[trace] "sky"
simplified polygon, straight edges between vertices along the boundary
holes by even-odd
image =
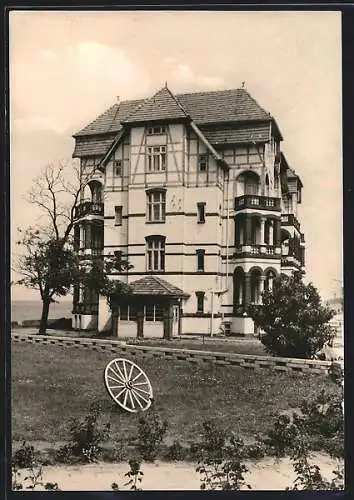
[[[73,135],[118,100],[148,97],[167,83],[173,93],[238,88],[244,81],[247,91],[276,119],[284,138],[281,147],[290,165],[301,178],[304,186],[299,215],[306,242],[306,279],[313,282],[324,298],[339,294],[342,280],[342,133],[341,68],[341,16],[339,12],[193,12],[179,11],[138,12],[12,11],[10,15],[10,34],[9,47],[10,73],[11,237],[12,247],[17,238],[16,227],[24,228],[36,222],[39,214],[24,199],[33,179],[46,164],[71,157],[74,146]],[[14,300],[38,298],[37,293],[15,286],[12,291]]]

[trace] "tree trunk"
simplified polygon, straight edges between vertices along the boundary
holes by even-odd
[[[46,298],[43,298],[42,308],[42,312],[39,329],[39,334],[44,335],[45,335],[48,324],[48,319],[50,303],[50,298],[48,297],[44,297]]]

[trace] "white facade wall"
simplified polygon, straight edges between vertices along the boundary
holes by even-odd
[[[244,194],[238,176],[249,170],[260,176],[259,196],[281,197],[280,185],[275,185],[274,161],[277,147],[272,141],[264,146],[256,145],[232,147],[224,147],[222,154],[230,169],[228,173],[208,154],[209,164],[205,173],[198,170],[198,155],[209,153],[206,145],[182,124],[172,124],[167,127],[167,133],[159,135],[146,135],[144,126],[132,127],[130,133],[116,149],[106,164],[103,181],[104,187],[104,254],[110,254],[117,250],[122,251],[133,267],[128,275],[116,277],[132,282],[148,274],[146,258],[146,236],[157,235],[165,237],[165,271],[153,274],[180,288],[190,296],[182,305],[184,315],[182,326],[184,333],[204,333],[217,332],[223,319],[230,319],[233,333],[253,333],[249,318],[231,318],[233,310],[233,274],[236,267],[242,267],[247,274],[254,266],[265,272],[268,268],[280,273],[280,248],[274,258],[235,258],[235,222],[234,198]],[[165,222],[148,222],[147,217],[147,190],[154,188],[164,189],[166,194]],[[166,146],[166,170],[159,172],[148,172],[147,147]],[[98,327],[101,331],[110,328],[110,313],[104,299],[100,299]],[[162,336],[161,325],[144,323],[144,336]],[[136,336],[136,323],[120,322],[118,330],[124,329],[126,336]],[[204,314],[198,316],[196,291],[204,291]],[[204,272],[197,270],[197,250],[205,250]],[[198,203],[205,203],[205,223],[198,223]],[[257,211],[258,215],[279,217],[279,211],[264,210],[260,207]],[[122,207],[122,218],[117,225],[114,207]],[[267,174],[270,188],[264,187]],[[256,212],[245,208],[244,213]],[[115,170],[118,163],[121,171]]]

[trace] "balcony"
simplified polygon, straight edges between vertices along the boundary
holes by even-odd
[[[245,257],[250,257],[275,258],[280,258],[281,252],[281,248],[274,245],[269,245],[252,244],[248,245],[240,245],[235,248],[234,258]]]
[[[291,256],[287,255],[289,256],[282,256],[281,259],[281,267],[293,267],[299,270],[301,270],[303,266],[302,262],[297,258],[295,256]]]
[[[243,210],[247,208],[277,211],[281,211],[280,202],[280,198],[276,198],[256,195],[243,195],[235,198],[235,211]]]
[[[104,213],[104,204],[100,202],[86,201],[84,201],[75,207],[75,218],[77,219],[83,217],[87,215],[95,215],[103,217]]]
[[[300,223],[294,214],[282,214],[281,217],[281,225],[284,226],[291,226],[295,227],[300,233]]]

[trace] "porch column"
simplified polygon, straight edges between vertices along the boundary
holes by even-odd
[[[275,221],[275,245],[279,247],[280,245],[281,247],[281,220],[279,219]]]
[[[118,311],[116,310],[114,311],[112,311],[112,321],[111,326],[112,324],[112,336],[120,337],[119,336],[119,330],[118,326],[119,324],[118,315]]]
[[[264,291],[264,288],[265,276],[261,275],[263,276],[260,276],[259,287],[259,299],[258,303],[261,304],[262,304],[262,295]]]
[[[179,337],[182,333],[182,316],[183,312],[182,307],[182,303],[181,299],[179,299],[178,304],[179,309],[178,314],[179,314],[178,319],[178,335]]]
[[[260,221],[260,229],[261,233],[260,244],[263,245],[265,244],[265,220],[266,220],[264,216],[261,216]]]
[[[163,324],[164,330],[163,335],[164,339],[169,340],[173,339],[172,338],[172,332],[173,312],[173,306],[171,303],[167,303],[164,309],[163,320],[164,326]]]
[[[138,305],[137,310],[137,338],[144,338],[143,332],[144,330],[144,305]]]

